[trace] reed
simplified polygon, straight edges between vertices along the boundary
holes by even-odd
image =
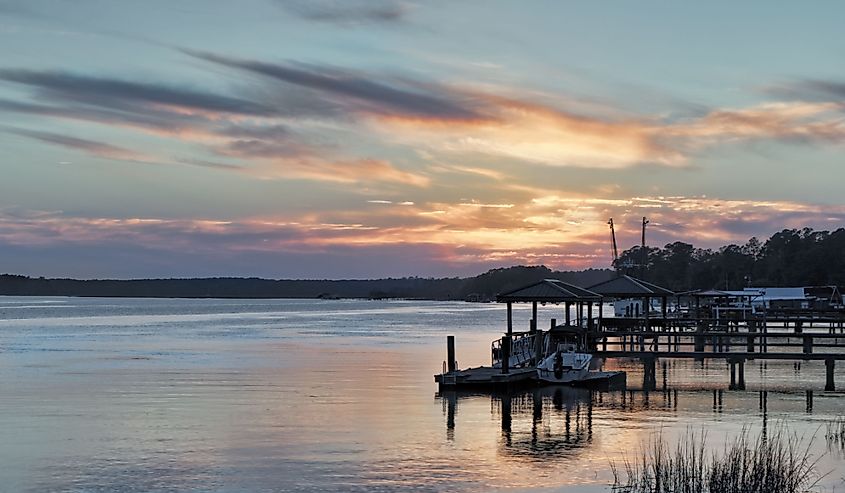
[[[797,436],[789,433],[781,426],[773,433],[751,436],[746,428],[720,452],[707,453],[707,437],[705,432],[696,433],[689,430],[672,450],[661,434],[656,435],[643,447],[635,460],[626,457],[621,466],[611,462],[611,469],[614,479],[612,490],[619,493],[748,493],[755,492],[778,493],[793,493],[810,491],[821,478],[816,471],[816,463],[809,450],[811,439],[805,446]]]
[[[827,422],[825,436],[829,448],[837,447],[841,449],[845,449],[845,417],[839,416]]]

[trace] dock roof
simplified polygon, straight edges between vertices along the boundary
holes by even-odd
[[[670,290],[643,280],[634,278],[626,275],[621,276],[599,283],[588,288],[590,290],[603,296],[623,298],[626,297],[656,297],[675,296],[674,292]]]
[[[744,291],[709,289],[702,289],[683,293],[683,296],[687,296],[705,298],[740,298],[747,297],[749,298],[758,297],[762,294],[757,290],[752,291],[750,290]]]
[[[497,295],[497,302],[530,302],[553,303],[579,301],[595,301],[601,298],[599,294],[556,279],[544,279],[544,280],[504,293]]]

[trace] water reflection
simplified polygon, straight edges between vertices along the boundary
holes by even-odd
[[[566,457],[591,444],[593,431],[593,407],[595,399],[592,391],[567,387],[544,387],[521,393],[501,393],[490,395],[491,413],[500,419],[501,429],[500,450],[504,455],[532,460],[546,460]],[[446,413],[447,439],[453,440],[460,399],[478,397],[478,394],[449,391],[439,395]]]
[[[559,386],[544,387],[520,392],[484,394],[469,392],[446,391],[436,394],[442,405],[446,426],[446,439],[454,442],[456,426],[460,426],[459,409],[463,400],[489,399],[491,417],[500,423],[499,454],[507,457],[541,461],[557,461],[571,458],[594,443],[594,419],[605,422],[611,417],[618,422],[631,421],[639,424],[649,416],[682,417],[694,411],[704,415],[709,411],[713,419],[720,420],[723,414],[754,416],[755,400],[757,411],[755,420],[764,438],[768,432],[770,417],[770,391],[728,391],[721,389],[678,390],[664,384],[662,390],[593,390]],[[799,409],[789,409],[802,400],[804,413],[812,415],[814,407],[814,391],[774,391],[778,417],[793,414]]]

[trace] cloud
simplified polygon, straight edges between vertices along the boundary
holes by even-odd
[[[356,273],[362,262],[387,254],[406,258],[403,270],[386,272],[371,264],[369,276],[421,274],[458,268],[463,271],[523,263],[545,263],[553,268],[609,267],[610,257],[607,218],[613,216],[622,249],[639,243],[641,217],[647,215],[650,221],[646,242],[654,247],[681,240],[699,247],[715,248],[730,243],[744,243],[752,234],[764,238],[784,228],[836,229],[845,221],[845,207],[782,201],[723,200],[705,197],[660,197],[599,198],[545,195],[506,207],[475,207],[458,203],[386,204],[387,200],[374,200],[376,206],[359,210],[311,211],[301,214],[281,213],[273,217],[251,217],[228,220],[204,219],[120,218],[68,216],[60,212],[0,209],[0,248],[47,249],[58,255],[93,246],[104,257],[117,256],[135,266],[134,276],[148,275],[161,259],[190,257],[191,270],[183,271],[184,265],[167,265],[183,275],[253,273],[274,264],[297,269],[297,262],[316,254],[327,259],[343,257],[346,263],[314,264],[308,277],[341,277]],[[425,263],[408,266],[409,255]]]
[[[821,102],[833,102],[839,104],[840,109],[845,108],[845,82],[838,80],[807,79],[791,83],[771,86],[765,89],[766,93],[782,98],[793,100]]]
[[[363,73],[322,65],[298,63],[282,64],[232,58],[189,50],[182,50],[186,54],[199,59],[261,76],[276,81],[317,91],[327,97],[338,98],[337,102],[350,111],[386,115],[396,115],[405,118],[430,119],[442,121],[482,120],[486,118],[474,106],[470,97],[455,92],[431,90],[425,91],[421,85],[414,87],[399,80],[386,77],[377,78]]]
[[[575,166],[597,168],[623,168],[641,164],[657,164],[669,166],[684,166],[701,150],[726,143],[759,140],[777,140],[791,142],[822,142],[837,143],[845,141],[845,123],[839,113],[841,106],[836,103],[779,102],[738,109],[717,109],[698,117],[676,121],[663,121],[657,118],[626,119],[605,119],[577,114],[551,106],[485,94],[477,94],[476,99],[486,100],[485,112],[492,117],[481,121],[452,122],[444,124],[395,118],[379,120],[375,125],[385,137],[402,145],[456,155],[485,155],[551,166]]]
[[[840,108],[834,103],[820,103],[791,102],[787,103],[770,103],[743,109],[723,109],[715,110],[697,119],[668,126],[664,129],[663,136],[680,139],[680,144],[699,148],[708,145],[714,145],[722,142],[755,139],[762,139],[804,141],[825,141],[838,142],[845,141],[845,123],[835,112]]]
[[[385,160],[368,158],[333,161],[319,158],[303,157],[302,158],[277,160],[271,162],[271,168],[262,172],[272,177],[278,177],[292,179],[307,179],[343,183],[369,183],[378,182],[402,184],[417,187],[427,187],[431,182],[430,178],[424,175],[402,170]]]
[[[203,128],[207,128],[215,122],[201,115],[191,115],[158,109],[143,105],[138,105],[130,108],[123,104],[120,109],[108,107],[109,101],[101,101],[94,103],[100,106],[96,107],[76,104],[52,105],[14,101],[0,99],[0,110],[10,112],[99,123],[109,125],[118,125],[141,129],[161,134],[174,135]]]
[[[36,89],[42,98],[122,110],[132,109],[133,105],[143,105],[150,104],[169,109],[179,109],[254,116],[268,116],[279,114],[275,109],[249,100],[202,91],[179,88],[161,84],[134,82],[111,78],[86,76],[54,71],[40,71],[16,69],[0,69],[0,79],[24,85]]]
[[[26,6],[21,2],[7,1],[0,1],[0,16],[6,15],[7,16],[13,16],[38,19],[45,19],[45,16],[33,10]]]
[[[837,81],[813,80],[809,80],[800,85],[809,92],[812,92],[827,96],[841,102],[845,101],[845,82]]]
[[[233,171],[245,171],[244,167],[238,165],[191,158],[180,158],[175,160],[176,163],[206,168]]]
[[[33,139],[74,150],[83,151],[94,156],[104,158],[133,161],[143,161],[153,159],[145,154],[109,144],[47,132],[23,129],[4,126],[0,126],[0,131]]]
[[[686,158],[681,152],[659,138],[660,125],[657,121],[639,120],[606,120],[579,115],[547,106],[518,100],[487,95],[478,95],[486,100],[488,112],[495,117],[480,121],[455,122],[450,124],[427,125],[423,122],[397,118],[378,122],[376,126],[387,136],[401,143],[453,154],[481,154],[552,166],[585,166],[603,168],[619,168],[641,163],[656,163],[668,165],[681,165]]]
[[[215,155],[240,161],[207,168],[245,170],[263,178],[320,180],[344,183],[380,182],[425,187],[474,174],[503,187],[510,175],[477,163],[496,158],[497,164],[526,163],[546,166],[618,169],[645,164],[677,167],[688,166],[699,152],[723,144],[761,140],[837,143],[845,141],[840,101],[793,101],[769,103],[746,108],[722,108],[685,119],[667,119],[654,114],[635,117],[604,111],[599,115],[575,112],[571,99],[546,97],[537,102],[515,88],[506,96],[481,89],[329,66],[294,62],[271,63],[181,49],[186,55],[235,70],[240,82],[232,94],[219,94],[188,87],[52,71],[0,69],[0,79],[29,89],[30,100],[0,100],[0,111],[76,120],[140,129],[159,137],[197,144],[211,159],[195,156],[193,163],[213,163]],[[420,171],[405,171],[391,164],[397,154],[412,150],[420,157]],[[840,87],[829,84],[814,90],[834,94]]]
[[[399,21],[410,11],[409,6],[405,3],[392,0],[276,0],[276,3],[290,13],[307,20],[330,23],[341,25],[352,25],[368,23],[391,23]]]

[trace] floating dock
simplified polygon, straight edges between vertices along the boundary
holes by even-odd
[[[625,372],[618,371],[610,372],[597,371],[589,373],[585,378],[566,384],[554,384],[542,381],[538,377],[536,369],[531,367],[510,369],[507,373],[502,373],[501,368],[485,367],[478,367],[451,371],[433,376],[441,390],[502,390],[549,385],[563,385],[590,388],[609,388],[624,387],[626,380]]]

